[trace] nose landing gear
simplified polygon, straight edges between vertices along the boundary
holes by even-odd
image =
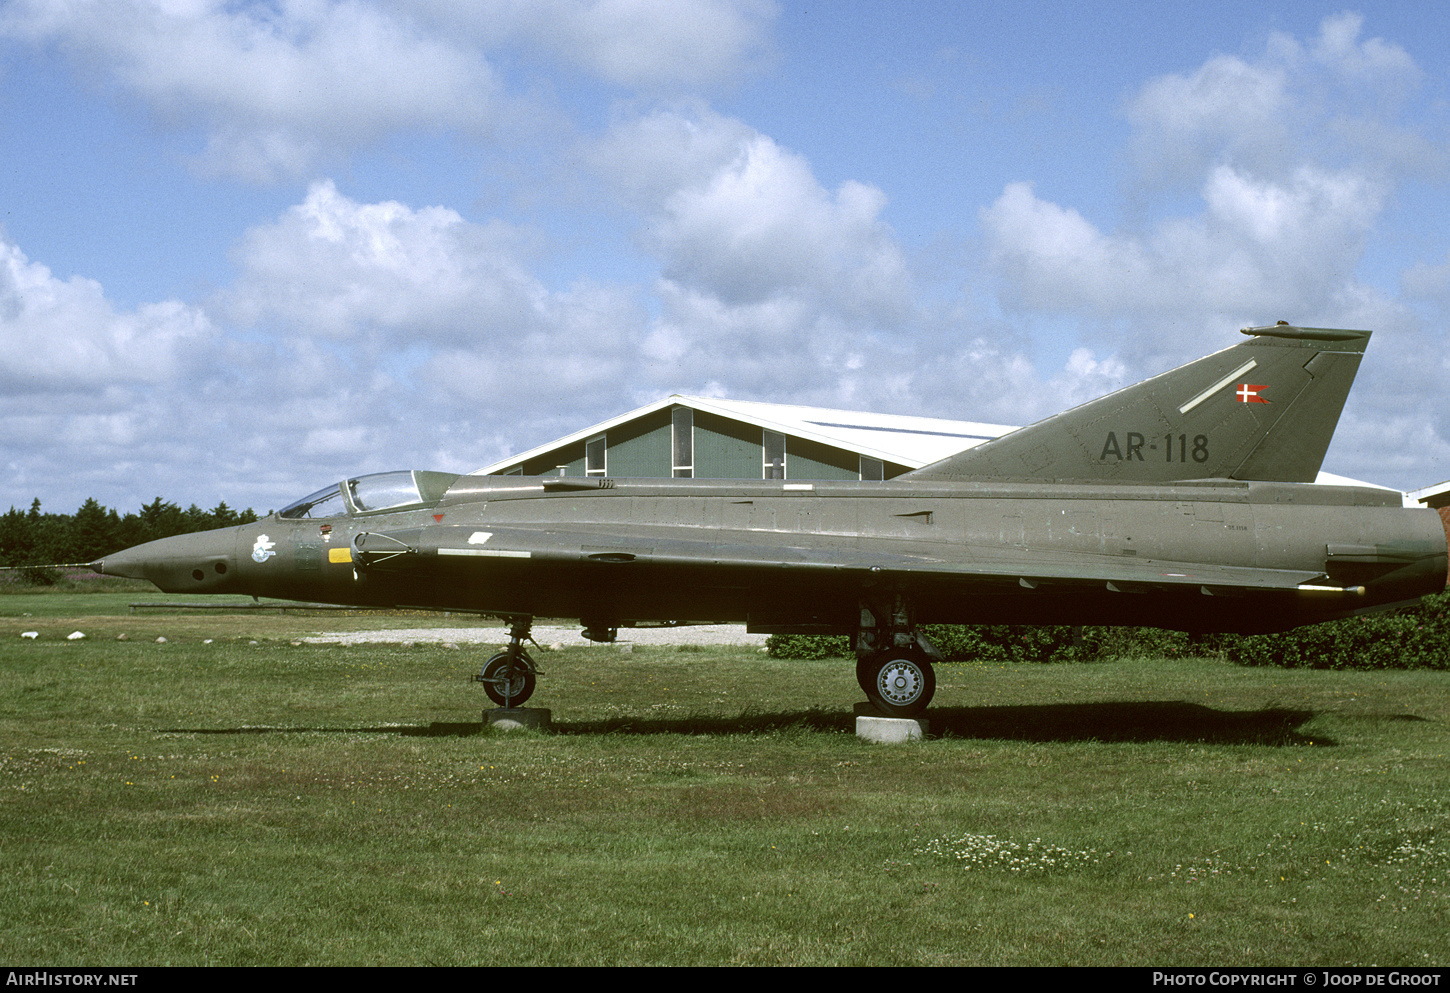
[[[473,680],[483,684],[486,694],[496,704],[505,708],[519,707],[531,697],[535,688],[536,676],[542,674],[523,647],[524,640],[530,640],[531,617],[510,617],[510,643],[506,648],[490,657]]]

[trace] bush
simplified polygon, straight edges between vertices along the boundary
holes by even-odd
[[[795,660],[819,660],[829,658],[852,656],[850,638],[845,636],[828,636],[776,634],[769,637],[767,641],[767,655],[772,658]]]
[[[1450,593],[1426,597],[1417,605],[1394,611],[1334,621],[1270,635],[1209,635],[1195,640],[1184,633],[1150,628],[1084,627],[1080,642],[1074,643],[1072,627],[1013,625],[924,625],[922,631],[947,662],[978,662],[997,663],[1086,661],[1111,658],[1219,655],[1239,665],[1332,669],[1423,668],[1450,669]],[[846,637],[775,635],[766,642],[769,656],[784,659],[820,659],[852,656],[851,641]]]
[[[1415,668],[1450,669],[1450,593],[1425,597],[1418,605],[1391,612],[1354,617],[1275,634],[1224,637],[1224,657],[1237,664],[1253,666],[1273,665],[1291,668],[1341,669]]]
[[[1071,628],[1065,626],[1047,627],[1022,625],[990,626],[924,625],[922,631],[947,662],[1035,662],[1088,660],[1099,654],[1095,643],[1088,639],[1075,646]],[[841,636],[773,635],[767,641],[767,652],[772,658],[809,660],[852,656],[851,638]],[[1107,632],[1111,629],[1088,629]]]
[[[938,650],[945,661],[1004,662],[1038,662],[1079,660],[1091,656],[1093,652],[1087,643],[1075,647],[1071,627],[1014,625],[984,626],[928,625],[923,627],[923,633]]]
[[[54,586],[62,580],[62,574],[53,568],[42,565],[28,565],[20,568],[19,573],[20,582],[24,585],[45,587]]]

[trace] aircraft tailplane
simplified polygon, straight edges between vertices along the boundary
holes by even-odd
[[[1217,478],[1311,483],[1316,478],[1370,336],[1370,331],[1296,327],[1283,324],[1243,329],[1249,340],[967,450],[898,478],[931,480],[1016,479],[1153,482]]]

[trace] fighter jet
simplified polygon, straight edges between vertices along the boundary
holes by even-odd
[[[1199,632],[1267,632],[1409,603],[1447,586],[1447,534],[1435,511],[1403,508],[1400,494],[1379,488],[1314,482],[1371,332],[1288,326],[1245,328],[1246,341],[894,479],[861,482],[486,476],[404,471],[359,476],[331,485],[253,524],[149,542],[91,564],[98,573],[149,580],[168,593],[236,593],[336,604],[487,612],[509,620],[511,640],[476,676],[496,704],[520,706],[533,692],[539,670],[523,647],[535,617],[579,618],[589,638],[612,641],[620,627],[646,622],[745,622],[753,632],[840,633],[853,638],[859,684],[878,710],[893,717],[919,715],[932,699],[938,653],[921,631],[922,624],[1134,625]]]

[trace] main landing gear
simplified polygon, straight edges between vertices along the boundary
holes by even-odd
[[[941,661],[939,653],[915,627],[909,610],[899,596],[889,606],[861,603],[860,620],[855,641],[858,683],[873,706],[888,717],[913,717],[923,712],[933,697],[936,684],[932,661]]]
[[[510,625],[510,643],[506,648],[490,657],[474,680],[483,684],[486,693],[495,704],[505,708],[519,707],[533,694],[537,675],[541,674],[528,654],[524,651],[523,642],[530,639],[531,617],[508,617]]]

